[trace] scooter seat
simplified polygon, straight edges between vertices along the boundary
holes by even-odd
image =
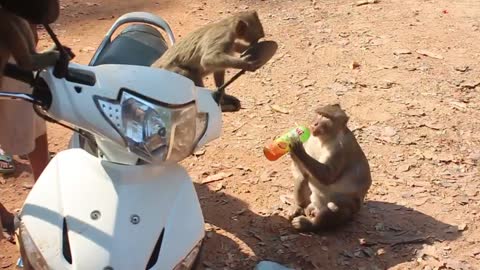
[[[106,46],[93,65],[95,66],[105,64],[121,64],[145,66],[150,66],[165,52],[168,47],[165,40],[159,31],[155,28],[149,25],[143,24],[132,24],[126,28]]]

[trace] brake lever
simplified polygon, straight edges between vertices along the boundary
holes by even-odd
[[[70,60],[74,59],[76,56],[73,52],[73,51],[70,47],[62,45],[64,51],[68,56]],[[57,49],[57,46],[55,46],[55,49],[59,51],[61,54],[62,50]]]

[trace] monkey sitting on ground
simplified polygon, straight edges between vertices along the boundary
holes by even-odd
[[[293,227],[300,231],[316,231],[333,229],[350,221],[360,209],[372,182],[368,160],[354,136],[346,125],[349,118],[338,104],[322,106],[315,110],[316,117],[310,127],[312,135],[304,146],[298,138],[292,140],[290,153],[293,161],[292,169],[295,182],[294,193],[296,208],[290,218]]]
[[[265,36],[263,27],[256,11],[249,11],[245,12],[240,12],[217,22],[208,24],[191,33],[168,49],[163,56],[151,66],[165,69],[182,75],[192,80],[196,86],[204,87],[203,78],[213,72],[216,87],[223,85],[225,78],[225,70],[228,68],[243,69],[249,71],[255,71],[259,66],[259,61],[252,61],[246,57],[237,57],[233,55],[236,53],[242,53],[251,45],[256,43]],[[236,98],[226,94],[221,105],[223,111],[238,111],[241,106],[240,101]]]
[[[35,36],[28,22],[24,19],[3,8],[0,8],[0,86],[2,81],[5,66],[11,55],[15,60],[17,65],[28,70],[38,70],[55,64],[60,55],[58,51],[52,49],[42,53],[36,53]]]

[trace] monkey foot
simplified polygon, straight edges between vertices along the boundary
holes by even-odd
[[[298,206],[295,207],[295,208],[290,211],[290,213],[288,213],[288,220],[292,221],[295,218],[299,216],[304,215],[304,209]]]
[[[304,210],[305,216],[312,218],[315,217],[318,213],[318,209],[312,204],[311,204]]]
[[[294,228],[299,231],[305,231],[303,232],[310,231],[313,229],[312,223],[308,217],[302,215],[294,218],[291,223]]]
[[[241,104],[240,100],[233,96],[229,95],[225,95],[221,104],[221,108],[222,112],[235,112],[240,110],[241,108]]]

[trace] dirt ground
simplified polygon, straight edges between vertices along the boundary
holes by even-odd
[[[126,12],[143,10],[158,14],[170,23],[178,38],[199,26],[235,11],[250,9],[258,9],[268,38],[279,42],[279,51],[272,61],[256,73],[245,75],[227,90],[242,99],[244,109],[237,113],[224,114],[223,136],[183,162],[195,180],[207,224],[207,238],[202,268],[215,269],[250,269],[260,260],[272,260],[300,269],[480,269],[479,189],[480,135],[480,2],[473,0],[402,0],[381,0],[377,3],[357,6],[355,0],[272,0],[256,1],[222,0],[196,1],[92,0],[86,1],[62,0],[62,16],[54,28],[63,42],[75,50],[77,62],[87,63],[104,34],[115,19]],[[267,161],[261,152],[265,143],[297,124],[308,123],[316,105],[339,102],[351,117],[349,127],[353,130],[370,161],[374,182],[362,211],[355,221],[339,231],[321,234],[299,234],[292,230],[286,218],[287,202],[292,190],[289,156],[274,162]],[[11,209],[19,208],[27,194],[32,180],[28,163],[17,159],[18,171],[12,177],[0,179],[0,199]],[[61,127],[50,125],[48,131],[51,150],[56,152],[66,148],[70,132]],[[0,269],[13,269],[18,255],[14,245],[0,242]],[[49,45],[42,31],[41,49]],[[202,184],[209,177],[221,179],[212,183]]]

